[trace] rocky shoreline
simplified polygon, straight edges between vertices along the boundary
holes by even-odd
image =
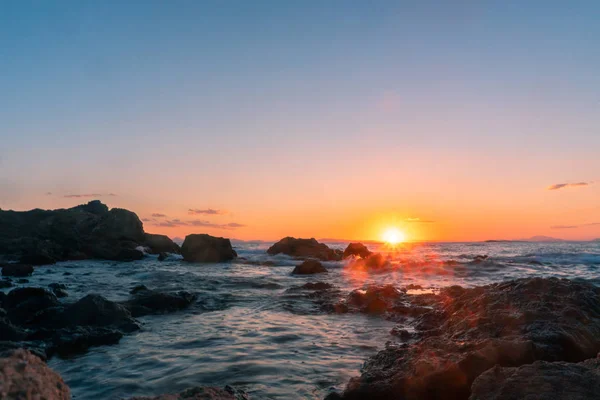
[[[543,399],[593,399],[600,390],[600,288],[587,282],[553,278],[523,278],[472,288],[450,286],[431,293],[414,286],[371,286],[346,292],[326,282],[310,282],[288,290],[290,296],[305,296],[323,313],[364,313],[381,317],[400,324],[391,333],[398,338],[364,363],[361,375],[350,380],[342,392],[328,394],[327,399],[485,400],[530,398]],[[55,284],[50,287],[18,287],[0,295],[0,398],[70,398],[69,387],[42,361],[54,356],[64,357],[84,352],[91,347],[118,343],[122,336],[142,328],[137,318],[145,315],[169,313],[187,308],[197,300],[196,294],[184,291],[164,292],[141,286],[132,287],[128,300],[113,302],[97,294],[89,294],[75,301],[69,301],[67,286]],[[188,262],[225,262],[238,257],[229,240],[205,235],[189,235],[181,248],[165,237],[147,234],[136,215],[126,210],[110,210],[98,201],[70,209],[51,211],[34,210],[23,214],[0,210],[0,256],[15,262],[3,265],[3,275],[14,278],[25,278],[36,271],[30,264],[85,258],[130,260],[146,253],[181,253]],[[390,267],[386,257],[370,251],[361,243],[351,243],[343,253],[311,239],[297,239],[288,237],[268,248],[267,254],[284,254],[299,260],[292,274],[324,274],[328,270],[321,262],[345,260],[345,268],[356,268],[374,273]],[[139,399],[248,399],[248,395],[232,388],[196,387],[180,393]],[[482,255],[471,262],[479,266],[492,262]],[[6,228],[8,221],[16,222],[18,229]],[[75,232],[84,232],[76,241],[70,242]],[[7,288],[13,281],[7,279],[0,281]],[[96,250],[113,247],[105,252]]]

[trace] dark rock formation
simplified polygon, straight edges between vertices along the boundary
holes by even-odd
[[[600,358],[595,358],[579,363],[553,362],[537,361],[533,363],[516,368],[505,368],[498,366],[493,367],[482,374],[472,384],[470,400],[518,400],[525,399],[548,400],[583,400],[596,399],[600,394]]]
[[[169,253],[174,253],[179,254],[181,249],[177,244],[172,241],[169,237],[165,235],[153,234],[145,233],[145,245],[150,249],[152,254]]]
[[[13,285],[12,281],[9,279],[5,278],[5,279],[0,280],[0,289],[12,287]]]
[[[151,235],[144,232],[142,223],[135,213],[122,209],[114,208],[109,210],[107,206],[96,200],[83,205],[68,209],[50,210],[37,209],[24,212],[0,211],[0,255],[7,259],[18,260],[22,263],[38,265],[49,264],[59,261],[95,258],[119,261],[131,261],[141,259],[144,254],[136,248],[147,246],[153,251],[162,252],[161,248],[177,251],[177,246],[169,239],[160,235]]]
[[[271,255],[284,254],[294,257],[301,258],[313,258],[325,261],[329,261],[340,260],[342,255],[341,251],[330,249],[327,245],[320,243],[315,238],[307,239],[299,239],[291,237],[287,237],[272,245],[266,252]]]
[[[352,256],[358,256],[364,259],[365,258],[369,257],[372,253],[366,246],[361,243],[350,243],[344,251],[343,256],[344,259],[349,257]]]
[[[440,295],[427,295],[411,296],[418,300],[425,311],[415,319],[417,341],[415,343],[389,347],[367,361],[364,366],[362,376],[351,380],[343,395],[343,399],[417,399],[422,400],[467,399],[471,393],[471,385],[478,376],[496,365],[504,367],[517,367],[537,360],[578,362],[595,356],[600,350],[600,289],[590,284],[557,279],[528,278],[469,289],[454,286],[440,290]],[[403,313],[411,306],[395,302],[392,307],[386,296],[380,295],[372,307],[377,311],[385,306],[388,311]],[[402,299],[402,294],[397,294],[398,299]]]
[[[215,263],[229,261],[237,257],[237,253],[233,250],[229,239],[218,237],[214,237],[207,234],[191,234],[186,237],[181,249],[181,253],[185,261],[192,262],[196,262]]]
[[[164,252],[160,252],[162,253],[159,253],[158,257],[158,261],[164,261],[168,256],[168,254]]]
[[[168,394],[151,397],[134,397],[128,400],[248,400],[249,398],[245,392],[235,389],[230,386],[225,386],[223,389],[214,387],[200,386],[199,387],[189,388],[178,394]]]
[[[306,260],[294,268],[291,274],[302,275],[311,274],[324,273],[328,272],[326,268],[318,261],[314,260]]]
[[[68,307],[65,311],[68,325],[73,326],[110,326],[118,328],[125,332],[130,332],[139,329],[139,327],[127,308],[120,304],[110,301],[99,295],[95,294],[90,294]]]
[[[132,290],[133,297],[123,304],[131,313],[135,317],[151,314],[158,314],[180,310],[188,307],[196,300],[197,296],[185,291],[181,291],[174,293],[165,293],[138,287],[137,287]]]
[[[35,318],[36,314],[48,308],[58,306],[60,303],[54,294],[49,291],[42,288],[28,287],[23,288],[17,288],[10,291],[2,302],[3,308],[7,310],[8,318],[14,323],[20,325],[29,325]]]
[[[2,264],[2,275],[4,276],[23,277],[32,275],[34,270],[31,265],[21,264]]]
[[[71,400],[70,388],[65,384],[60,375],[51,369],[38,357],[27,351],[22,349],[18,349],[0,354],[0,397],[8,399],[40,399]]]

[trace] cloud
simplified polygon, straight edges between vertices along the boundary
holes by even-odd
[[[575,183],[564,183],[554,184],[548,187],[547,186],[547,190],[559,190],[564,188],[577,187],[582,187],[591,185],[594,182],[579,182]]]
[[[599,226],[600,224],[600,222],[594,222],[592,223],[588,223],[577,225],[557,225],[549,227],[552,229],[574,229],[582,227],[595,226]]]
[[[70,194],[62,196],[65,198],[81,198],[98,197],[102,197],[102,194]]]
[[[222,215],[226,214],[226,212],[222,210],[211,209],[209,208],[207,209],[190,209],[188,210],[188,214],[193,215]]]
[[[154,220],[147,218],[142,218],[142,222],[150,222],[154,221]]]
[[[405,222],[414,223],[433,223],[436,221],[430,220],[423,220],[419,218],[407,218],[406,217]]]
[[[227,230],[232,230],[240,228],[247,226],[240,223],[234,222],[223,224],[218,224],[203,220],[197,220],[183,221],[179,219],[173,219],[171,220],[159,221],[155,221],[154,226],[163,227],[177,227],[184,226],[203,227],[216,229]]]
[[[46,196],[51,196],[52,194],[52,192],[48,192],[47,191]]]
[[[108,196],[112,197],[116,197],[118,195],[114,193],[109,193]]]
[[[155,213],[151,214],[152,217],[157,218],[165,218],[166,216],[165,214],[159,213]]]

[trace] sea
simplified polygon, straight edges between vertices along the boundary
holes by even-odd
[[[312,300],[288,289],[310,282],[327,282],[342,290],[341,297],[353,290],[373,285],[391,284],[399,288],[417,284],[425,291],[452,285],[471,287],[524,277],[557,277],[588,281],[600,286],[600,242],[530,243],[526,242],[420,243],[403,244],[393,247],[380,244],[367,244],[371,250],[385,253],[391,260],[391,267],[384,272],[374,273],[347,267],[347,262],[324,262],[330,273],[297,277],[290,272],[300,262],[284,255],[268,256],[265,251],[272,243],[246,242],[233,245],[241,259],[221,264],[193,264],[184,262],[178,255],[161,262],[152,254],[137,262],[84,261],[66,262],[38,268],[25,286],[47,286],[52,282],[66,283],[69,296],[60,301],[72,302],[90,293],[96,293],[114,301],[126,300],[133,286],[142,284],[151,289],[162,291],[186,290],[197,294],[199,299],[188,309],[173,313],[139,318],[143,329],[124,336],[119,344],[92,348],[86,353],[65,359],[53,357],[48,364],[60,373],[71,389],[74,399],[115,399],[173,393],[198,385],[231,386],[249,393],[251,399],[323,399],[330,391],[343,389],[350,378],[359,375],[363,361],[398,339],[389,332],[398,324],[381,317],[359,314],[334,314],[321,311]],[[342,249],[349,243],[331,241],[330,247]]]

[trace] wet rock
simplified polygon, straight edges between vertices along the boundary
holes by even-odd
[[[68,293],[67,291],[63,289],[57,288],[58,289],[53,289],[53,293],[58,297],[56,298],[61,298],[68,297]]]
[[[20,258],[19,263],[24,264],[37,265],[35,266],[55,264],[56,260],[54,257],[43,252],[38,252],[36,253],[30,253],[24,255]]]
[[[52,283],[48,285],[49,288],[53,290],[59,289],[66,290],[67,288],[65,284],[59,283]]]
[[[136,286],[130,290],[130,294],[135,294],[141,291],[144,291],[149,289],[144,285],[140,285],[142,284]]]
[[[372,254],[373,254],[366,246],[361,243],[350,243],[344,251],[343,254],[343,259],[347,258],[351,256],[357,256],[363,258],[363,259],[368,257]]]
[[[158,261],[164,261],[168,256],[168,254],[164,252],[160,252],[162,253],[159,253],[158,257]]]
[[[3,302],[3,306],[7,311],[10,320],[19,325],[25,325],[39,312],[47,308],[59,305],[59,301],[54,294],[42,288],[29,287],[17,288],[10,291],[7,295]]]
[[[312,274],[323,273],[328,273],[327,269],[318,261],[314,260],[306,260],[294,268],[291,274],[300,275]]]
[[[181,249],[181,253],[185,261],[192,262],[196,262],[215,263],[229,261],[237,257],[237,253],[233,249],[229,239],[219,237],[215,237],[205,234],[191,234],[186,237]]]
[[[375,253],[367,257],[365,261],[365,266],[369,269],[374,270],[378,270],[383,269],[389,266],[389,262],[388,261],[383,255],[379,253]]]
[[[325,282],[310,282],[301,286],[302,289],[311,290],[325,290],[333,288],[333,285],[330,284]]]
[[[222,389],[217,387],[199,386],[200,387],[189,388],[178,394],[168,394],[151,397],[134,397],[128,400],[249,400],[249,396],[245,392],[235,389],[230,386],[226,386]]]
[[[143,259],[144,253],[136,248],[124,247],[116,247],[109,245],[104,245],[100,244],[89,249],[89,254],[91,254],[93,259],[94,258],[114,261],[129,262]]]
[[[54,332],[51,337],[50,343],[46,351],[49,356],[56,354],[61,357],[65,357],[86,352],[90,347],[108,345],[112,345],[118,343],[122,337],[123,333],[115,329],[99,327],[79,326],[74,328],[60,329]]]
[[[320,243],[314,238],[308,239],[299,239],[291,237],[287,237],[272,245],[266,252],[271,255],[284,254],[294,257],[301,258],[312,258],[324,261],[335,261],[341,259],[342,253],[334,249],[330,249],[327,245]]]
[[[7,279],[3,279],[1,280],[0,281],[0,289],[12,287],[13,285],[12,281]]]
[[[398,327],[394,327],[390,333],[391,335],[399,337],[402,341],[407,341],[413,338],[413,334],[407,330]]]
[[[69,387],[65,384],[60,375],[51,369],[39,358],[28,351],[22,349],[18,349],[2,354],[0,360],[0,397],[10,399],[46,399],[67,400],[71,399]]]
[[[25,264],[2,264],[2,275],[7,276],[20,277],[29,276],[34,272],[33,266]]]
[[[153,234],[145,233],[145,246],[151,249],[151,254],[170,253],[180,254],[180,247],[175,243],[166,235]]]
[[[147,289],[143,290],[137,290],[134,294],[133,298],[122,304],[136,317],[152,314],[158,314],[180,310],[188,307],[196,300],[197,296],[185,291],[181,291],[174,293],[165,293]]]
[[[585,400],[598,398],[600,391],[600,359],[596,358],[579,363],[553,362],[537,361],[533,363],[516,368],[504,368],[496,365],[482,374],[474,380],[471,390],[470,400],[518,400],[525,399],[548,400]]]
[[[26,338],[27,334],[24,330],[14,325],[7,319],[3,317],[0,317],[0,341],[20,341]]]
[[[539,360],[577,362],[594,357],[600,350],[600,289],[590,284],[552,278],[528,278],[469,289],[453,287],[441,290],[438,296],[409,296],[423,299],[424,304],[430,302],[433,309],[419,318],[417,335],[422,338],[407,346],[386,348],[366,362],[361,376],[350,381],[343,395],[343,399],[418,399],[422,400],[467,399],[471,392],[471,385],[478,376],[493,366],[516,367]]]
[[[68,319],[68,324],[72,326],[113,326],[125,332],[130,332],[139,329],[139,326],[132,317],[128,309],[122,305],[108,300],[101,296],[96,294],[89,294],[67,308],[65,314]]]

